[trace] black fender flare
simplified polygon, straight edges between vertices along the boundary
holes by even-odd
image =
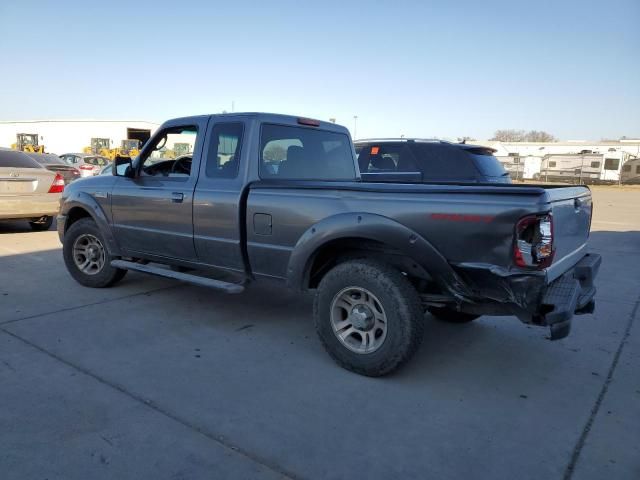
[[[349,212],[333,215],[322,220],[307,229],[297,242],[290,256],[287,272],[287,284],[295,290],[305,290],[308,284],[310,269],[317,252],[328,243],[343,238],[359,238],[377,241],[391,246],[410,258],[427,271],[444,290],[460,300],[472,296],[469,289],[447,261],[434,246],[423,237],[404,225],[385,216],[368,213]]]
[[[93,196],[86,192],[81,191],[72,193],[64,202],[61,207],[58,222],[64,219],[64,224],[59,231],[62,242],[64,233],[67,230],[66,219],[69,213],[75,208],[80,208],[86,212],[94,221],[101,232],[106,243],[105,246],[111,255],[120,256],[120,250],[113,234],[109,221],[103,209]]]

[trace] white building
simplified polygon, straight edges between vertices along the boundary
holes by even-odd
[[[35,120],[33,121],[0,121],[0,147],[9,147],[16,142],[16,133],[38,134],[38,143],[45,146],[45,151],[58,154],[69,152],[82,152],[83,148],[91,145],[91,138],[108,138],[111,142],[111,148],[120,147],[122,139],[138,139],[144,143],[155,130],[159,127],[158,123],[134,120]]]

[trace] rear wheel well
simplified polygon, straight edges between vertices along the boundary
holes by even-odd
[[[369,259],[376,260],[394,267],[408,276],[411,282],[421,291],[421,285],[432,279],[427,271],[408,256],[392,246],[375,240],[354,237],[356,238],[343,238],[331,241],[325,244],[316,251],[310,260],[306,270],[305,287],[312,289],[316,289],[324,275],[335,266],[346,261],[356,259]]]
[[[81,207],[73,207],[67,214],[67,219],[65,225],[65,233],[74,223],[83,218],[92,218],[88,211]]]

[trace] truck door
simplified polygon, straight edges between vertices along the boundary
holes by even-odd
[[[194,223],[194,240],[197,256],[200,261],[212,265],[237,270],[244,270],[241,242],[241,228],[244,224],[240,209],[244,208],[241,201],[242,189],[245,182],[246,166],[248,162],[249,149],[243,147],[243,140],[248,137],[245,131],[244,118],[227,116],[223,119],[213,119],[209,125],[206,160],[202,162],[198,181],[194,197],[193,213]]]
[[[166,125],[154,137],[140,155],[136,164],[137,171],[134,178],[118,176],[112,194],[112,221],[117,240],[121,248],[135,257],[137,253],[144,257],[155,256],[192,260],[196,259],[193,237],[193,194],[198,174],[207,123],[207,117],[193,119],[189,124]],[[188,143],[191,150],[177,157],[173,148],[176,143]]]

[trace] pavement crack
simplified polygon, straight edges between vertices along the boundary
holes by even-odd
[[[49,315],[77,310],[88,307],[105,304],[146,294],[153,293],[169,289],[175,289],[186,284],[179,284],[177,285],[173,285],[162,287],[156,289],[139,292],[115,298],[107,299],[75,306],[63,308],[55,311],[41,313],[19,318],[0,322],[0,326],[4,326],[10,324],[22,321],[41,317]]]
[[[115,390],[140,404],[198,434],[218,444],[226,450],[237,454],[269,470],[286,479],[293,480],[300,480],[299,476],[274,463],[230,442],[221,435],[213,433],[198,426],[150,400],[128,390],[123,386],[112,382],[85,368],[75,364],[27,339],[4,328],[0,324],[0,331],[29,346],[51,358],[95,380],[101,384]]]
[[[575,468],[580,458],[581,453],[591,429],[610,386],[622,352],[628,340],[637,314],[640,306],[640,296],[635,303],[626,325],[624,333],[617,349],[605,380],[593,406],[591,412],[571,455],[570,461],[564,472],[563,480],[571,480],[575,471]]]

